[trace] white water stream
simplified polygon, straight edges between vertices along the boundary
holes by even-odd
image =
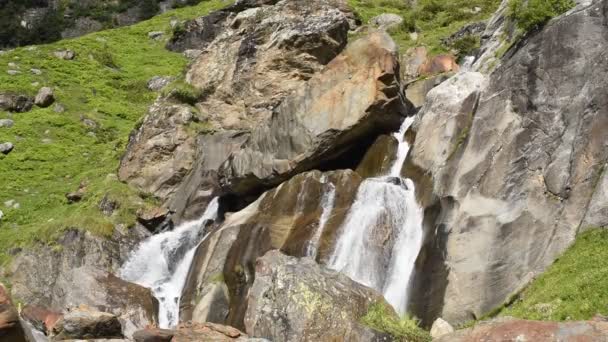
[[[410,148],[405,138],[405,134],[413,122],[414,117],[408,117],[404,121],[399,131],[394,134],[399,143],[396,159],[387,176],[367,179],[361,184],[354,202],[341,228],[341,233],[329,263],[330,267],[343,273],[358,282],[380,291],[398,313],[405,314],[407,309],[409,287],[414,268],[414,264],[422,245],[423,237],[422,223],[424,211],[416,201],[414,183],[409,179],[400,179],[402,167]]]
[[[216,196],[208,205],[203,215],[197,220],[184,223],[172,230],[152,236],[140,244],[120,270],[120,278],[152,289],[154,296],[159,300],[159,327],[164,328],[173,328],[179,323],[179,303],[184,284],[197,247],[208,235],[203,236],[205,221],[217,219],[218,205],[218,200]]]
[[[321,237],[325,226],[329,219],[334,206],[336,191],[335,185],[328,181],[325,175],[321,177],[321,182],[326,185],[329,189],[325,191],[320,204],[322,209],[321,215],[320,217],[318,226],[315,231],[311,239],[308,243],[306,247],[305,256],[315,259],[317,255]]]

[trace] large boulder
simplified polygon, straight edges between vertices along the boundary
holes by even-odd
[[[95,236],[87,232],[71,230],[58,240],[59,248],[41,246],[23,251],[16,256],[9,270],[12,284],[12,294],[26,304],[41,307],[51,311],[64,312],[70,308],[86,305],[92,309],[107,312],[118,316],[122,324],[124,335],[129,336],[137,330],[157,322],[158,303],[149,289],[122,280],[113,275],[120,267],[137,244],[147,234],[144,228],[131,228],[124,231],[116,230],[115,235],[109,239]]]
[[[11,112],[25,112],[30,111],[34,104],[33,98],[29,97],[29,96],[11,93],[0,93],[0,110],[3,110]]]
[[[25,333],[19,318],[19,314],[14,306],[4,285],[0,284],[0,340],[4,341],[19,342],[25,342],[26,341]]]
[[[35,98],[34,103],[38,106],[44,108],[49,107],[55,100],[53,90],[49,87],[42,87],[38,92]]]
[[[383,334],[362,326],[360,322],[361,318],[366,315],[371,305],[381,303],[388,306],[383,297],[373,290],[357,283],[340,273],[326,269],[309,258],[297,258],[287,256],[273,249],[256,262],[256,279],[248,295],[248,307],[245,319],[246,332],[253,336],[263,337],[273,341],[371,341],[380,340]]]
[[[494,341],[529,341],[542,342],[565,341],[606,341],[608,334],[608,322],[585,321],[573,322],[530,321],[506,318],[477,324],[473,327],[442,336],[435,342],[471,342]]]
[[[281,103],[275,110],[269,122],[254,129],[248,141],[225,162],[220,171],[220,184],[230,193],[245,194],[259,191],[264,188],[275,186],[296,174],[314,168],[318,168],[350,151],[361,150],[359,144],[369,138],[385,132],[397,130],[409,108],[400,95],[399,66],[396,56],[396,45],[386,33],[375,32],[350,44],[345,51],[329,63],[326,68]]]
[[[89,310],[84,308],[78,308],[67,313],[60,318],[52,329],[51,336],[54,341],[81,339],[99,339],[103,338],[108,339],[123,338],[121,324],[116,316],[108,313]]]
[[[416,182],[430,184],[418,194],[426,210],[428,241],[417,263],[418,269],[412,296],[414,313],[430,321],[439,316],[456,323],[480,317],[509,298],[549,265],[571,244],[575,236],[586,224],[607,222],[604,177],[608,153],[608,99],[605,95],[605,81],[608,76],[608,61],[603,57],[608,43],[608,29],[605,24],[608,13],[608,1],[594,1],[551,22],[542,30],[530,36],[508,55],[489,77],[476,73],[459,74],[430,91],[419,115],[416,138],[406,170],[417,176]]]
[[[255,279],[255,260],[271,249],[279,249],[290,255],[311,257],[322,262],[328,258],[335,243],[337,231],[356,195],[361,179],[355,172],[347,170],[324,173],[313,171],[298,175],[276,188],[265,193],[256,201],[244,209],[228,216],[225,222],[198,247],[182,296],[180,317],[184,320],[192,320],[198,322],[212,321],[218,323],[228,323],[237,327],[243,327],[247,290]]]

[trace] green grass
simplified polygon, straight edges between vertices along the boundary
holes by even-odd
[[[63,229],[73,227],[90,230],[99,234],[110,234],[115,224],[133,224],[134,214],[139,208],[154,204],[154,199],[149,199],[117,180],[115,174],[128,140],[128,135],[158,94],[147,90],[146,82],[155,75],[180,75],[187,63],[183,55],[165,50],[164,42],[147,39],[148,31],[165,31],[167,37],[171,34],[170,21],[174,19],[184,20],[203,15],[228,4],[220,0],[209,0],[192,7],[178,9],[133,26],[99,32],[82,37],[39,46],[32,50],[20,48],[0,56],[0,91],[12,91],[34,95],[41,86],[49,86],[54,89],[57,101],[66,107],[64,113],[56,113],[52,107],[44,109],[35,107],[31,112],[10,114],[0,111],[0,118],[12,118],[16,124],[11,128],[0,128],[0,142],[9,141],[15,144],[15,150],[7,156],[0,155],[0,209],[6,214],[0,223],[0,263],[8,259],[8,251],[14,247],[31,245],[34,241],[52,242]],[[110,217],[103,216],[96,206],[105,194],[120,203],[119,209]],[[80,203],[68,204],[64,194],[77,190],[81,181],[87,184],[86,195]],[[74,61],[65,61],[54,57],[51,53],[60,49],[72,49],[78,54]],[[17,63],[22,73],[16,76],[6,74],[6,67],[9,62]],[[3,203],[13,199],[21,205],[18,209],[5,207]],[[89,127],[82,122],[85,118],[95,121],[97,127]],[[29,73],[30,68],[42,69],[43,74],[39,76]]]
[[[397,341],[418,342],[424,342],[431,341],[431,337],[429,333],[423,329],[419,327],[419,322],[415,319],[407,316],[400,318],[389,308],[385,304],[379,303],[375,303],[369,307],[367,314],[361,319],[361,323],[371,328],[381,332],[387,333],[394,337]]]
[[[446,53],[451,48],[442,44],[441,40],[448,37],[467,24],[489,18],[495,12],[501,0],[419,0],[414,7],[408,6],[406,1],[400,0],[349,0],[348,2],[364,23],[368,23],[371,18],[383,13],[392,13],[400,15],[405,19],[404,24],[400,27],[389,32],[400,47],[401,51],[405,52],[408,48],[418,46],[427,46],[432,54]],[[418,39],[413,41],[410,37],[410,32],[418,32]],[[482,9],[477,13],[472,12],[475,7]]]
[[[608,315],[608,229],[592,229],[580,234],[573,245],[544,273],[519,295],[512,305],[499,312],[501,316],[512,316],[525,319],[562,321],[567,320],[587,320],[597,314]]]
[[[572,0],[509,0],[509,10],[508,15],[511,19],[516,21],[518,28],[526,32],[531,31],[540,27],[547,23],[550,19],[564,13],[575,6],[577,4]]]

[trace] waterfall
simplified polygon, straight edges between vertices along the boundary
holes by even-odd
[[[329,219],[334,206],[335,197],[336,193],[336,187],[332,183],[328,181],[324,174],[321,179],[321,182],[328,185],[329,189],[325,191],[320,204],[322,210],[318,226],[315,231],[311,239],[307,244],[305,252],[305,256],[310,257],[314,259],[316,258],[322,233],[326,224]]]
[[[184,284],[197,247],[208,235],[204,235],[204,226],[208,221],[217,219],[218,205],[218,200],[216,196],[208,205],[202,216],[197,220],[184,223],[172,230],[152,236],[141,243],[137,249],[131,254],[128,260],[119,271],[120,277],[125,280],[150,288],[159,302],[159,327],[164,328],[173,328],[179,323],[179,303]]]
[[[408,117],[404,121],[399,131],[394,134],[399,143],[396,158],[387,176],[366,179],[361,185],[354,202],[340,230],[341,234],[329,262],[329,267],[344,273],[354,280],[381,292],[398,313],[405,315],[408,301],[408,291],[415,261],[422,246],[423,236],[422,224],[423,210],[416,200],[414,183],[409,179],[400,179],[402,167],[410,148],[405,138],[405,134],[413,122],[414,117]]]

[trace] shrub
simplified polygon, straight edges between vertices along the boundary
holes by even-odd
[[[195,105],[198,101],[202,95],[200,90],[189,84],[183,81],[177,81],[169,87],[164,89],[169,89],[163,94],[179,102],[191,105]]]
[[[527,32],[537,29],[547,23],[552,18],[564,13],[576,5],[573,0],[529,0],[526,2],[523,0],[510,0],[509,5],[509,10],[508,15],[511,19],[516,21],[518,27],[524,31]]]
[[[460,62],[464,57],[474,55],[476,51],[480,48],[480,37],[473,35],[467,35],[453,42],[452,47],[458,51],[457,57]]]
[[[411,342],[431,342],[431,335],[426,331],[419,327],[419,322],[414,318],[407,316],[400,318],[395,315],[385,304],[379,303],[375,303],[369,307],[367,314],[361,319],[361,323],[373,329],[390,334],[397,340]]]
[[[116,69],[118,66],[111,51],[107,44],[104,44],[102,48],[94,52],[93,55],[94,59],[98,61],[101,64],[108,67]]]

